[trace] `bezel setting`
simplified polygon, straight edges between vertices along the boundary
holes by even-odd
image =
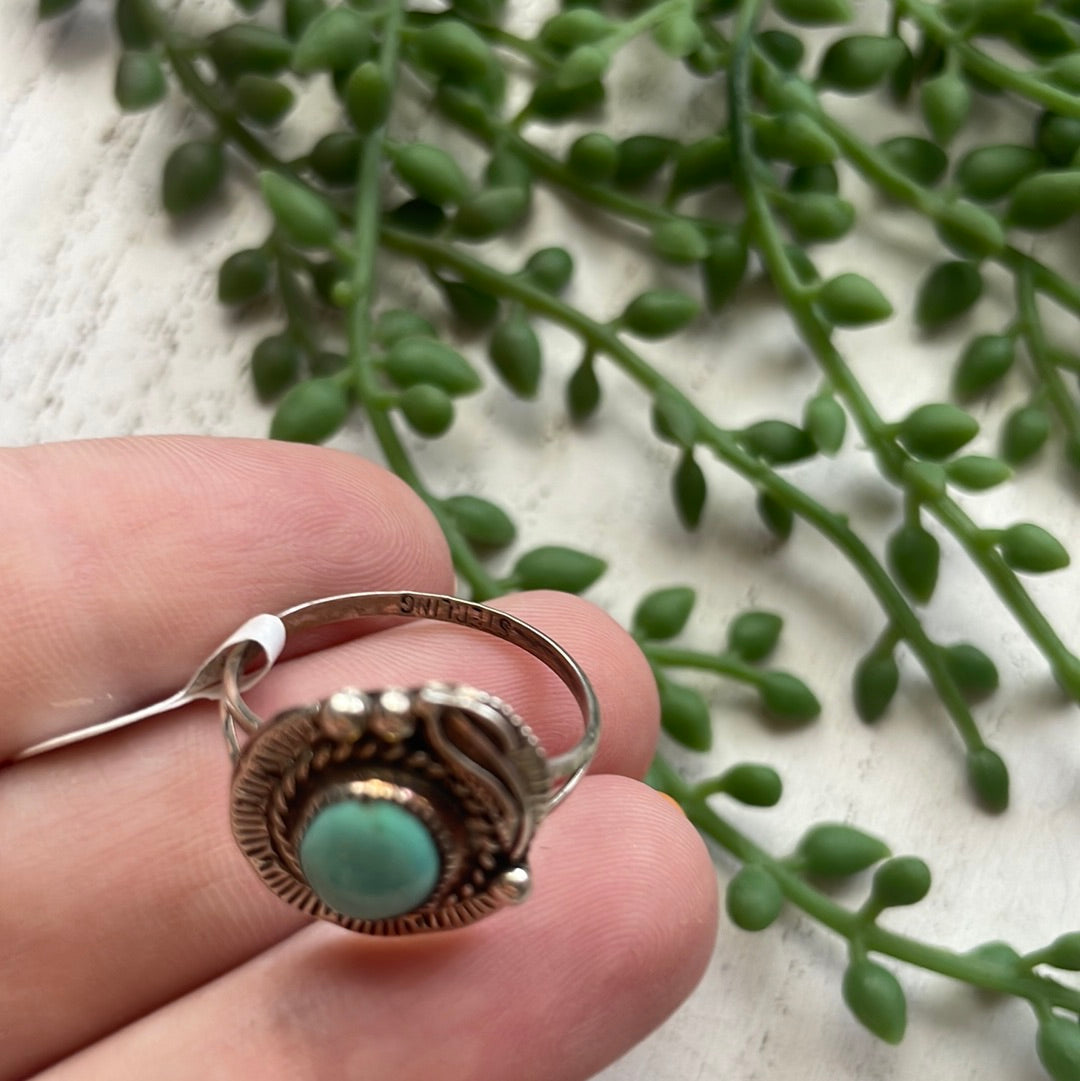
[[[310,915],[368,934],[398,935],[463,927],[525,897],[529,891],[528,845],[548,806],[550,780],[547,760],[537,738],[511,708],[494,696],[461,684],[431,682],[414,689],[391,688],[369,693],[347,687],[312,705],[286,710],[258,729],[242,750],[234,770],[231,811],[232,829],[238,845],[266,885],[281,898]],[[381,919],[357,919],[333,910],[310,886],[301,868],[298,849],[306,827],[320,810],[343,799],[392,799],[416,815],[429,831],[441,858],[439,879],[428,897],[412,911]]]

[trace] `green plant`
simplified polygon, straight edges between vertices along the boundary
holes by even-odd
[[[494,375],[522,399],[534,397],[547,368],[534,322],[553,322],[578,340],[581,357],[566,385],[567,412],[580,423],[602,407],[605,365],[617,368],[649,399],[655,436],[675,450],[672,496],[679,521],[699,528],[710,492],[702,460],[710,456],[754,487],[761,519],[780,542],[808,525],[851,562],[880,611],[881,630],[851,674],[856,711],[869,724],[885,715],[904,675],[896,657],[902,649],[923,670],[957,731],[972,792],[992,812],[1008,806],[1009,773],[978,727],[972,702],[997,690],[995,662],[974,644],[937,641],[920,610],[937,592],[942,543],[963,554],[996,591],[1068,695],[1080,700],[1080,663],[1030,596],[1019,575],[1056,571],[1069,561],[1063,545],[1033,522],[979,524],[956,495],[1005,483],[1048,444],[1059,449],[1068,469],[1080,465],[1080,418],[1073,378],[1080,364],[1043,326],[1046,299],[1080,316],[1080,287],[1017,241],[1024,232],[1059,228],[1080,210],[1077,10],[1072,4],[895,2],[887,33],[833,35],[811,73],[799,31],[759,25],[767,3],[667,0],[629,10],[567,6],[527,39],[503,28],[499,0],[460,0],[440,16],[408,10],[399,2],[349,6],[286,0],[272,12],[197,37],[151,0],[120,0],[117,100],[128,111],[150,108],[166,94],[165,72],[201,113],[207,130],[177,147],[164,165],[162,205],[180,219],[213,202],[237,156],[253,170],[274,227],[261,245],[232,254],[219,271],[219,298],[230,305],[273,296],[284,323],[253,348],[252,374],[259,397],[276,402],[271,435],[320,443],[357,418],[365,418],[389,465],[425,499],[445,530],[461,580],[479,600],[512,588],[587,589],[605,570],[601,559],[569,547],[544,545],[519,553],[508,574],[494,575],[486,556],[518,539],[506,511],[469,493],[438,495],[425,484],[401,432],[437,439],[453,426],[457,401],[486,382],[473,362],[420,314],[390,306],[375,284],[380,249],[412,259],[441,290],[448,316],[486,339]],[[1022,957],[1005,947],[955,954],[888,931],[877,920],[888,908],[919,902],[930,886],[925,865],[848,826],[816,825],[787,858],[767,855],[710,805],[717,793],[760,807],[778,802],[780,779],[766,767],[744,764],[693,785],[659,758],[651,776],[710,838],[743,864],[728,886],[728,913],[741,928],[763,930],[789,901],[846,939],[851,953],[842,992],[855,1017],[885,1041],[899,1041],[907,1018],[897,979],[870,954],[886,956],[1031,1002],[1039,1022],[1038,1053],[1053,1078],[1077,1077],[1080,995],[1042,970],[1076,967],[1060,942]],[[898,303],[861,272],[820,277],[806,249],[840,239],[858,224],[855,206],[840,194],[852,173],[933,225],[939,244],[913,304],[912,318],[931,335],[983,304],[988,267],[1009,275],[1016,300],[999,333],[973,335],[956,364],[954,402],[934,401],[886,418],[855,371],[843,333],[892,318]],[[755,265],[762,268],[821,373],[802,414],[730,427],[649,361],[634,341],[662,342],[731,302]],[[782,627],[774,613],[745,613],[732,622],[725,651],[698,651],[670,644],[689,619],[695,593],[683,586],[644,597],[633,628],[656,672],[667,733],[695,751],[709,748],[714,732],[707,699],[671,672],[690,668],[752,686],[766,712],[790,725],[810,721],[821,709],[811,690],[791,673],[762,667]],[[541,184],[631,227],[630,250],[701,275],[700,296],[657,280],[607,322],[562,297],[575,269],[566,250],[545,247],[508,271],[471,246],[513,230],[530,212],[533,188]],[[700,138],[586,131],[558,154],[529,125],[590,121],[608,93],[604,80],[619,50],[643,36],[726,102],[726,123]],[[803,487],[790,465],[843,450],[855,427],[886,487],[904,504],[881,558],[847,516]],[[975,146],[950,160],[949,148],[994,87],[1038,114],[1030,143]],[[827,94],[891,93],[924,130],[873,145],[832,110]],[[418,94],[482,148],[464,163],[440,146],[395,138],[394,102]],[[331,83],[340,105],[331,130],[310,136],[307,154],[284,159],[272,133],[316,81]],[[1021,367],[1030,393],[1001,423],[1001,456],[962,453],[980,427],[965,406]],[[774,12],[796,24],[843,24],[854,12],[846,0],[777,0]],[[855,876],[878,864],[866,903],[849,911],[818,888],[817,879]],[[516,116],[505,115],[507,82],[525,78],[529,94]],[[42,2],[42,15],[58,15],[73,3]]]

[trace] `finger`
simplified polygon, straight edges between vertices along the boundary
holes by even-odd
[[[449,590],[453,580],[446,545],[430,512],[396,477],[354,455],[278,442],[170,437],[78,442],[0,452],[8,527],[0,535],[0,567],[4,567],[6,618],[0,625],[0,665],[5,691],[5,720],[0,729],[0,759],[49,736],[122,713],[181,686],[192,666],[248,616],[323,595],[370,589]]]
[[[591,1076],[659,1024],[696,984],[708,959],[716,925],[715,876],[702,843],[680,812],[639,783],[620,778],[588,778],[577,796],[553,818],[535,855],[538,885],[531,901],[463,931],[400,942],[363,940],[326,927],[309,928],[243,967],[86,1050],[48,1073],[48,1081],[124,1081],[151,1075],[158,1081],[220,1081],[256,1075],[264,1081],[350,1077],[453,1081],[578,1081]]]
[[[0,880],[0,952],[0,1000],[0,1013],[25,1039],[0,1045],[0,1076],[20,1076],[248,959],[303,925],[302,917],[267,891],[234,847],[227,828],[228,772],[215,713],[203,706],[16,766],[0,784],[0,851],[5,852],[5,874]],[[581,713],[568,693],[535,658],[501,640],[458,626],[411,623],[285,663],[266,680],[261,706],[267,713],[332,692],[342,685],[414,685],[430,677],[461,680],[483,688],[511,704],[546,744],[581,737]],[[638,774],[645,769],[658,731],[655,685],[647,665],[629,636],[601,611],[576,597],[541,592],[494,602],[559,640],[590,674],[605,718],[598,767]],[[51,1008],[43,1013],[39,1004],[47,994]]]

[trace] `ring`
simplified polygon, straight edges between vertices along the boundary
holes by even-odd
[[[248,621],[203,663],[184,690],[148,708],[37,744],[15,757],[22,759],[122,727],[201,698],[218,699],[232,763],[231,824],[236,843],[261,879],[274,893],[307,914],[361,933],[389,936],[465,927],[505,906],[523,901],[531,888],[528,849],[540,822],[574,789],[595,754],[601,728],[597,698],[583,670],[557,642],[521,620],[488,606],[443,595],[412,592],[369,592],[322,598]],[[465,684],[430,681],[416,687],[340,688],[321,700],[290,707],[266,721],[251,710],[242,693],[269,673],[290,635],[307,629],[374,616],[395,616],[458,624],[506,640],[537,658],[559,677],[582,711],[584,733],[576,747],[548,757],[536,736],[507,703]]]

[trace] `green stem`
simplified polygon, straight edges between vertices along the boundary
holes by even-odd
[[[371,339],[375,268],[378,249],[378,225],[381,209],[380,187],[386,131],[385,123],[369,133],[364,144],[353,218],[353,256],[350,306],[348,320],[349,362],[354,378],[354,388],[358,398],[374,424],[374,412],[385,412],[372,404],[372,398],[378,394],[378,386],[372,366]],[[401,0],[392,0],[385,13],[378,64],[380,72],[392,99],[396,82],[400,36],[404,14]]]
[[[1046,389],[1047,396],[1065,430],[1068,444],[1073,447],[1080,447],[1080,412],[1051,356],[1037,302],[1034,285],[1034,276],[1028,267],[1019,271],[1016,276],[1016,289],[1021,331],[1033,366],[1040,381]]]
[[[747,664],[731,653],[712,654],[683,648],[646,643],[642,643],[641,648],[648,660],[654,665],[665,667],[693,669],[724,676],[733,680],[757,687],[763,684],[766,671]]]
[[[912,19],[926,35],[943,47],[951,51],[964,68],[985,81],[1003,90],[1009,91],[1058,114],[1080,119],[1080,97],[1059,88],[1030,72],[1020,71],[994,58],[966,40],[940,15],[936,7],[919,0],[896,0],[898,9]]]
[[[757,178],[746,115],[748,111],[750,75],[750,37],[735,40],[729,76],[732,81],[731,97],[733,148],[737,183],[743,195],[763,261],[798,330],[837,392],[844,398],[885,476],[903,486],[903,468],[910,457],[897,445],[884,421],[832,342],[830,329],[821,319],[797,277]],[[1080,700],[1080,665],[998,552],[982,543],[982,531],[948,495],[924,500],[926,508],[951,532],[1049,662],[1056,676],[1072,696]],[[903,191],[913,205],[927,213],[936,214],[936,198],[889,167],[882,168],[879,153],[860,146],[858,141],[819,108],[813,114],[846,152],[858,151],[860,160],[874,165],[875,179],[886,180],[880,186],[891,194]],[[909,637],[907,627],[901,627],[956,721],[965,730],[971,715],[964,704],[962,715],[947,704],[950,700],[958,706],[964,701],[935,648],[928,656],[924,645]]]
[[[688,398],[641,357],[609,325],[598,322],[554,296],[536,288],[523,279],[511,277],[447,244],[396,229],[383,223],[382,236],[386,244],[429,265],[450,268],[481,289],[510,298],[573,332],[595,352],[604,354],[654,397],[661,392],[676,398],[695,419],[700,439],[721,461],[799,515],[842,551],[874,592],[890,623],[896,626],[922,661],[969,751],[985,746],[969,710],[944,664],[939,648],[929,640],[918,618],[880,562],[849,525],[845,517],[830,510],[742,448],[733,432],[720,428]]]
[[[649,226],[680,220],[688,221],[707,231],[715,232],[717,228],[716,220],[683,215],[662,206],[621,192],[612,187],[582,181],[567,165],[529,141],[512,124],[491,113],[482,119],[478,116],[469,124],[464,117],[450,116],[453,120],[490,147],[503,146],[513,150],[539,177],[562,188],[591,207],[599,207],[617,216]]]
[[[889,931],[875,923],[867,925],[857,913],[845,908],[811,886],[791,868],[762,849],[714,811],[688,787],[683,791],[674,793],[691,822],[709,838],[743,863],[764,866],[774,876],[786,898],[808,915],[851,942],[858,940],[863,948],[979,988],[1025,999],[1040,1006],[1054,1006],[1080,1013],[1080,992],[1042,976],[1010,973],[999,965],[932,945]]]
[[[901,484],[904,454],[887,433],[887,426],[833,344],[829,327],[820,319],[793,266],[756,175],[749,122],[751,40],[756,3],[748,3],[742,8],[729,69],[729,103],[736,182],[746,204],[750,228],[766,268],[799,331],[833,387],[844,398],[886,477]],[[911,647],[927,673],[969,752],[985,745],[967,703],[945,664],[942,651],[929,637],[915,613],[906,603],[887,609],[891,623]]]

